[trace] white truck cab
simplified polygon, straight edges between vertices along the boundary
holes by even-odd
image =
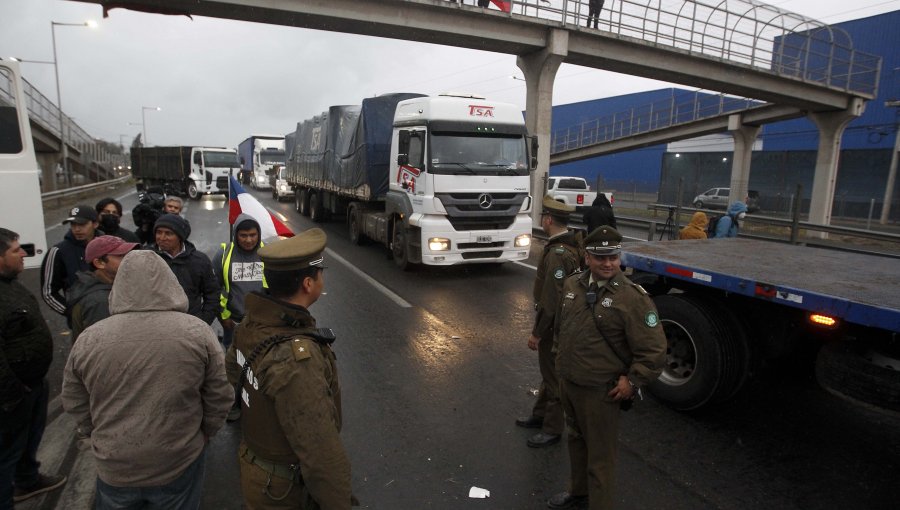
[[[190,177],[191,181],[188,185],[187,193],[190,198],[195,199],[204,194],[227,194],[229,189],[229,176],[237,177],[241,167],[235,150],[219,147],[193,147],[191,153],[191,170]]]
[[[386,209],[405,221],[406,229],[394,228],[395,237],[392,249],[395,258],[409,256],[411,248],[421,251],[413,254],[413,261],[433,265],[521,260],[528,258],[532,230],[530,183],[534,146],[530,146],[521,110],[512,104],[490,102],[479,96],[445,95],[410,99],[398,103],[395,114],[390,159],[395,169],[390,174]]]

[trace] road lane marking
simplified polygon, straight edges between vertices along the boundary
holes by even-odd
[[[399,306],[403,308],[412,308],[412,305],[395,293],[367,274],[336,253],[331,248],[326,248],[325,251],[328,255],[344,265],[357,275],[366,281],[376,289],[393,301]]]
[[[532,270],[537,270],[537,267],[518,261],[513,261],[515,264],[528,268]]]

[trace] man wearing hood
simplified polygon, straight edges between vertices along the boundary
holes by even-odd
[[[155,250],[169,266],[186,294],[189,302],[188,313],[197,317],[209,324],[215,320],[219,296],[219,285],[217,284],[210,259],[187,240],[191,231],[190,224],[180,216],[172,214],[164,214],[156,222],[154,226],[156,245]]]
[[[709,220],[706,214],[700,211],[698,211],[693,214],[689,224],[679,231],[678,239],[682,240],[691,239],[707,239],[707,234],[706,232]]]
[[[91,325],[109,316],[109,295],[121,261],[126,254],[140,246],[135,242],[126,242],[120,238],[112,235],[105,235],[94,239],[86,246],[85,258],[92,267],[92,271],[81,271],[77,273],[77,280],[70,290],[67,311],[71,321],[72,341],[76,341],[81,332]]]
[[[216,275],[216,280],[221,289],[220,298],[219,318],[224,331],[223,344],[226,349],[231,345],[235,327],[244,319],[244,297],[253,292],[259,292],[267,287],[263,272],[264,266],[257,252],[263,245],[261,239],[261,229],[257,221],[249,215],[241,213],[235,220],[232,232],[232,243],[221,243],[222,250],[217,253],[213,261],[213,269]],[[229,422],[237,420],[241,412],[239,393],[236,392],[234,405],[228,415]]]
[[[98,473],[96,508],[152,508],[199,509],[203,489],[205,446],[222,425],[233,400],[233,389],[227,382],[222,351],[212,330],[200,320],[187,314],[189,300],[172,272],[159,256],[149,251],[136,250],[127,254],[123,259],[110,293],[110,317],[86,329],[72,348],[65,369],[61,397],[62,406],[73,418],[79,433],[90,438]],[[165,325],[166,334],[159,335],[160,325]]]
[[[221,243],[221,249],[213,259],[213,270],[221,290],[219,316],[225,334],[223,342],[226,349],[230,346],[234,328],[244,319],[244,299],[250,292],[259,291],[267,287],[263,274],[263,264],[257,252],[263,245],[261,238],[261,229],[258,222],[249,215],[241,213],[236,219],[232,231],[232,243]]]
[[[98,216],[94,208],[88,205],[79,205],[69,210],[69,216],[61,223],[70,225],[70,230],[65,235],[63,240],[48,250],[41,267],[41,286],[42,298],[51,309],[60,314],[65,315],[67,308],[67,291],[76,282],[76,272],[90,270],[90,266],[84,259],[86,245],[95,237],[105,235],[99,228]]]
[[[745,217],[748,208],[744,202],[736,201],[729,208],[727,214],[721,217],[716,224],[715,233],[715,238],[730,238],[737,237],[740,229],[740,221]]]

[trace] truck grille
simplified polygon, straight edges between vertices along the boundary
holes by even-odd
[[[221,176],[216,178],[216,184],[217,188],[221,191],[224,191],[228,189],[229,185],[229,178],[227,177]]]
[[[440,200],[447,212],[449,221],[456,231],[483,230],[504,230],[510,227],[514,221],[527,195],[523,193],[438,193],[434,195]]]

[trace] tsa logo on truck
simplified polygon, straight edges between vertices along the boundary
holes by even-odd
[[[469,105],[469,116],[486,117],[494,117],[493,111],[494,107],[493,106],[473,105]]]

